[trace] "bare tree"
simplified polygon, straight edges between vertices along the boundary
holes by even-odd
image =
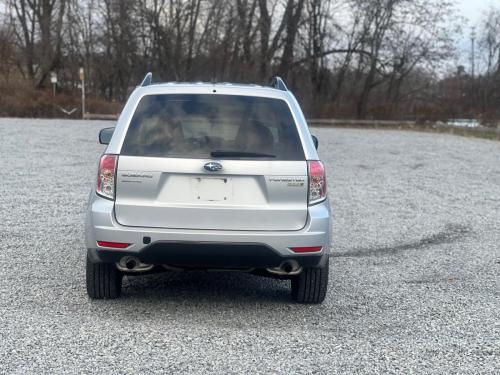
[[[287,2],[283,19],[286,24],[286,31],[284,41],[283,52],[281,57],[280,64],[278,71],[282,77],[287,78],[290,72],[294,57],[294,51],[296,36],[297,36],[304,6],[305,0],[288,0]]]
[[[418,103],[429,106],[429,102],[423,104],[424,93],[438,92],[436,73],[453,52],[452,36],[454,25],[450,17],[452,4],[446,0],[143,0],[0,0],[6,7],[5,26],[0,33],[0,53],[16,57],[20,73],[37,88],[48,86],[47,75],[52,70],[58,70],[62,90],[76,90],[79,66],[85,66],[89,94],[110,100],[123,101],[136,83],[151,69],[160,80],[221,80],[265,83],[274,72],[284,77],[305,105],[310,114],[325,116],[400,116],[414,111]],[[498,86],[494,77],[500,77],[500,55],[497,29],[499,22],[492,13],[481,33],[481,46],[487,67],[487,74],[480,77],[483,96],[493,98]],[[492,106],[494,100],[485,101],[484,108]]]
[[[63,18],[65,14],[66,0],[14,0],[10,3],[14,10],[16,19],[19,25],[18,40],[20,48],[23,52],[23,64],[27,74],[32,80],[37,88],[43,84],[49,73],[53,69],[59,64],[61,56],[62,36]],[[39,39],[36,39],[38,33]]]

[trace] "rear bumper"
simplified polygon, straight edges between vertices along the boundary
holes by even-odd
[[[131,255],[148,264],[162,264],[197,267],[231,268],[248,267],[277,267],[285,260],[296,260],[301,266],[314,267],[323,265],[330,253],[330,233],[331,223],[329,201],[324,202],[309,208],[308,220],[304,228],[297,231],[238,231],[169,229],[122,226],[115,220],[113,202],[91,193],[87,212],[85,234],[86,246],[94,261],[115,262],[124,256]],[[131,244],[128,248],[119,250],[99,248],[96,241],[122,242]],[[289,247],[307,247],[309,246],[322,246],[322,251],[316,253],[296,254]],[[144,244],[144,237],[149,237],[152,241],[148,244]]]
[[[267,245],[256,243],[211,243],[159,241],[146,246],[138,251],[128,251],[126,255],[134,256],[145,264],[166,265],[185,268],[259,268],[278,267],[285,261],[294,260],[304,267],[316,267],[322,263],[323,255],[319,254],[307,256],[282,256]],[[96,249],[92,251],[94,257],[103,262],[118,262],[124,255],[123,250],[110,250]]]

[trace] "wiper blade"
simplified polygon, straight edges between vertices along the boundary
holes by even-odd
[[[217,150],[211,152],[211,156],[214,157],[247,157],[252,158],[250,157],[259,158],[276,158],[276,155],[261,153],[253,152],[237,151],[233,151]]]

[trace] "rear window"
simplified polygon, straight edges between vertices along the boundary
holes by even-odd
[[[156,157],[187,158],[240,158],[280,160],[305,160],[304,155],[295,123],[288,106],[285,101],[277,99],[245,96],[199,94],[165,94],[161,95],[149,95],[142,98],[132,119],[121,150],[121,155]]]

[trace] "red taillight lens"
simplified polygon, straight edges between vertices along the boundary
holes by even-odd
[[[106,154],[101,157],[99,165],[96,193],[105,198],[113,200],[115,196],[115,178],[116,168],[118,157],[117,155],[110,155]]]
[[[321,161],[308,161],[309,188],[309,205],[316,204],[326,199],[327,190],[326,177],[324,167]]]
[[[319,252],[322,250],[322,246],[317,246],[313,247],[295,247],[289,248],[295,253],[310,253]]]
[[[123,249],[128,247],[131,245],[128,243],[121,243],[113,242],[101,241],[97,241],[97,245],[100,247],[105,247],[112,248]]]

